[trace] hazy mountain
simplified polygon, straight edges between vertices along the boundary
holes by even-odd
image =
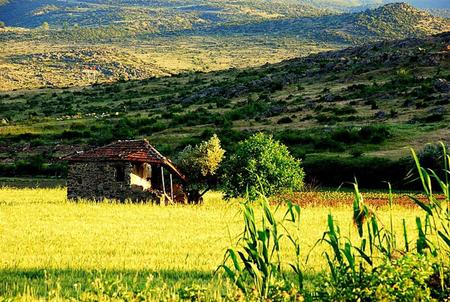
[[[314,6],[325,7],[343,8],[350,7],[371,7],[378,6],[390,3],[399,2],[394,0],[305,0],[304,3],[309,3]],[[404,2],[419,8],[450,8],[450,1],[446,0],[405,0]]]
[[[310,5],[299,2],[295,2],[288,0],[271,1],[261,0],[224,1],[218,0],[188,0],[184,1],[172,0],[158,0],[154,1],[134,0],[119,1],[115,0],[73,0],[69,1],[57,0],[45,0],[41,1],[27,0],[10,0],[0,7],[0,19],[10,26],[33,27],[40,26],[44,21],[55,27],[71,26],[76,25],[89,27],[106,25],[127,26],[137,26],[170,27],[174,25],[178,27],[182,25],[187,28],[197,25],[233,23],[235,24],[252,22],[264,20],[316,15],[320,14],[321,10]]]
[[[438,17],[450,19],[450,8],[447,9],[443,8],[439,9],[439,8],[437,9],[427,9],[431,14]]]
[[[398,39],[410,37],[417,37],[441,32],[450,31],[450,22],[445,19],[433,16],[428,12],[417,9],[405,3],[396,3],[385,5],[377,8],[354,13],[349,13],[311,17],[305,17],[280,20],[270,20],[265,22],[242,25],[214,28],[209,29],[206,33],[239,34],[255,34],[286,35],[293,35],[302,38],[325,42],[350,43],[361,43],[371,41],[390,39]],[[196,34],[201,34],[198,30]]]
[[[115,14],[93,13],[89,9],[79,16],[70,13],[69,17],[87,22],[80,26],[57,27],[49,20],[66,20],[60,15],[44,14],[29,19],[38,24],[42,21],[51,23],[49,28],[27,29],[12,28],[0,29],[0,40],[3,46],[0,52],[0,90],[40,87],[45,85],[61,87],[68,85],[85,85],[93,82],[110,82],[122,79],[139,79],[178,73],[184,71],[210,71],[235,67],[257,66],[269,62],[273,63],[285,59],[325,50],[342,48],[350,45],[385,40],[417,38],[450,30],[450,22],[404,3],[386,5],[361,12],[308,16],[301,16],[302,11],[298,5],[283,17],[244,17],[237,19],[235,14],[225,15],[220,20],[200,18],[193,13],[180,13],[169,15],[174,12],[166,6],[159,15],[152,16],[152,21],[141,21],[137,18],[122,22],[116,21],[125,16],[117,10]],[[97,23],[109,24],[114,21],[114,26],[93,26]],[[196,7],[197,11],[208,9]],[[18,8],[22,7],[15,1]]]

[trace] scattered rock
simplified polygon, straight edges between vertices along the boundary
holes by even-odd
[[[375,113],[375,118],[379,119],[383,119],[386,118],[386,113],[383,111],[379,111]]]
[[[305,103],[305,107],[309,109],[313,109],[317,106],[316,102],[312,101],[308,101]]]
[[[445,114],[446,112],[446,108],[443,106],[439,106],[432,108],[427,112],[431,115],[437,116],[441,116]]]
[[[324,96],[324,100],[328,102],[332,102],[336,100],[336,97],[332,94],[328,94]]]
[[[276,105],[269,108],[269,110],[263,115],[266,117],[270,117],[280,115],[282,113],[288,112],[287,111],[287,106],[284,106]]]
[[[433,85],[434,89],[438,92],[446,93],[450,91],[450,86],[447,80],[443,79],[438,79],[434,81]]]

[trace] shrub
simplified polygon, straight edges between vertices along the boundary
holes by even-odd
[[[203,108],[198,108],[197,110],[193,111],[185,112],[187,113],[173,115],[172,120],[174,124],[184,124],[188,126],[192,126],[204,124],[214,123],[217,118],[218,114],[217,113],[209,112],[207,109]]]
[[[237,131],[232,129],[229,125],[225,124],[217,133],[221,141],[223,146],[225,146],[226,150],[229,151],[233,151],[236,147],[238,142],[242,140],[246,139],[252,134],[248,131]]]
[[[280,118],[277,122],[277,124],[284,124],[291,123],[294,121],[289,117],[284,117]]]
[[[385,259],[382,264],[372,271],[362,271],[355,275],[343,268],[336,269],[334,277],[330,274],[325,275],[316,281],[319,292],[322,301],[354,301],[358,300],[365,301],[432,301],[431,291],[427,284],[427,282],[434,272],[431,260],[425,256],[414,254],[408,254],[400,258],[392,260]]]
[[[328,215],[328,228],[320,241],[326,243],[330,248],[324,253],[331,272],[321,280],[319,290],[322,300],[329,301],[425,301],[444,300],[448,299],[450,292],[448,279],[450,271],[448,265],[450,257],[450,213],[448,209],[450,197],[449,192],[449,169],[450,157],[446,152],[446,146],[441,142],[443,165],[445,169],[445,175],[441,178],[432,170],[423,168],[416,153],[412,150],[413,159],[416,166],[418,177],[422,185],[423,193],[428,201],[425,202],[410,194],[410,199],[423,210],[426,218],[416,217],[417,239],[414,243],[409,242],[404,219],[403,223],[403,248],[397,241],[391,212],[389,226],[383,226],[374,212],[366,206],[356,184],[354,184],[355,190],[355,197],[353,205],[353,222],[358,229],[359,241],[353,241],[348,237],[342,235],[331,214]],[[433,193],[433,179],[441,190],[440,194]],[[389,209],[392,210],[393,198],[389,184]]]
[[[230,120],[236,120],[254,118],[261,115],[265,113],[269,110],[270,106],[268,101],[260,100],[249,100],[246,102],[242,102],[237,105],[234,109],[226,113],[225,112],[225,117]]]
[[[163,122],[159,121],[155,123],[154,124],[149,126],[152,133],[153,132],[159,132],[164,130],[168,128],[168,124],[167,124]]]
[[[88,137],[90,137],[90,132],[88,131],[69,130],[64,130],[61,134],[57,135],[57,138],[69,140],[74,139],[78,139]]]
[[[378,144],[383,142],[388,138],[392,137],[392,135],[388,127],[384,126],[365,126],[360,129],[359,134],[361,140],[365,140],[366,142],[374,144]]]
[[[425,167],[433,170],[436,172],[438,172],[445,168],[442,164],[445,153],[448,153],[448,146],[445,145],[444,148],[438,144],[428,144],[417,154],[420,164]]]
[[[35,155],[25,159],[20,159],[11,164],[0,164],[0,176],[6,177],[29,176],[57,176],[59,177],[67,175],[67,167],[66,163],[57,163],[49,164],[45,163],[45,158],[41,155]]]
[[[417,188],[417,183],[411,183],[404,179],[413,166],[413,164],[409,158],[394,160],[383,158],[363,156],[357,157],[322,156],[307,156],[303,162],[303,167],[307,176],[312,177],[322,185],[327,186],[339,186],[346,182],[352,182],[356,176],[360,185],[366,188],[385,188],[385,182],[389,181],[398,188]]]
[[[285,191],[300,190],[303,186],[304,173],[300,161],[294,158],[289,152],[286,146],[275,140],[273,138],[262,133],[256,133],[248,139],[239,143],[234,153],[228,160],[225,167],[225,174],[223,178],[223,187],[227,197],[245,196],[247,191],[251,199],[256,198],[262,187],[265,195],[270,196]]]
[[[333,115],[321,114],[323,113],[316,115],[316,119],[318,123],[325,123],[334,124],[337,122],[341,121],[341,119],[340,118]]]
[[[130,139],[134,137],[136,133],[136,131],[133,126],[131,121],[125,118],[120,120],[119,120],[115,126],[113,128],[112,132],[114,139]]]
[[[362,156],[364,152],[361,148],[354,148],[350,150],[350,155],[355,158],[358,157]]]
[[[302,147],[310,150],[309,152],[314,152],[320,150],[327,150],[335,152],[340,151],[344,151],[350,147],[354,148],[353,144],[377,144],[381,143],[391,136],[389,128],[382,126],[364,126],[360,128],[356,127],[337,127],[333,129],[320,129],[303,131],[305,130],[297,130],[287,129],[276,133],[275,137],[290,147],[294,147],[297,145],[301,145]]]

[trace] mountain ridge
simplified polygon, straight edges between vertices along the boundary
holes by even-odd
[[[263,34],[294,35],[323,42],[330,41],[341,43],[358,43],[370,41],[377,41],[387,39],[400,39],[410,37],[417,37],[441,32],[450,31],[450,21],[442,18],[436,17],[425,11],[417,9],[405,3],[392,3],[376,8],[358,12],[312,17],[306,17],[278,20],[271,20],[250,24],[230,26],[222,26],[184,31],[190,34],[214,34]]]
[[[250,67],[330,49],[337,49],[351,45],[378,41],[420,37],[441,32],[450,31],[450,20],[435,17],[428,13],[403,3],[398,3],[358,12],[337,14],[252,21],[248,23],[210,25],[216,22],[198,24],[194,26],[185,19],[178,20],[169,24],[161,23],[158,28],[123,26],[104,26],[96,28],[77,26],[58,28],[50,26],[31,29],[8,27],[0,30],[0,40],[5,47],[0,50],[0,90],[7,90],[48,86],[57,87],[87,85],[97,82],[110,82],[127,79],[142,79],[154,76],[163,76],[188,71],[209,71],[226,69],[232,67]]]

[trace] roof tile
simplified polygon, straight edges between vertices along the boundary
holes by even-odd
[[[169,159],[165,157],[159,152],[145,139],[138,140],[120,140],[107,145],[84,152],[78,152],[75,154],[64,157],[63,160],[71,161],[75,162],[80,161],[123,161],[144,162],[164,165],[170,169],[173,172],[183,179],[185,179],[185,177],[174,165]]]

